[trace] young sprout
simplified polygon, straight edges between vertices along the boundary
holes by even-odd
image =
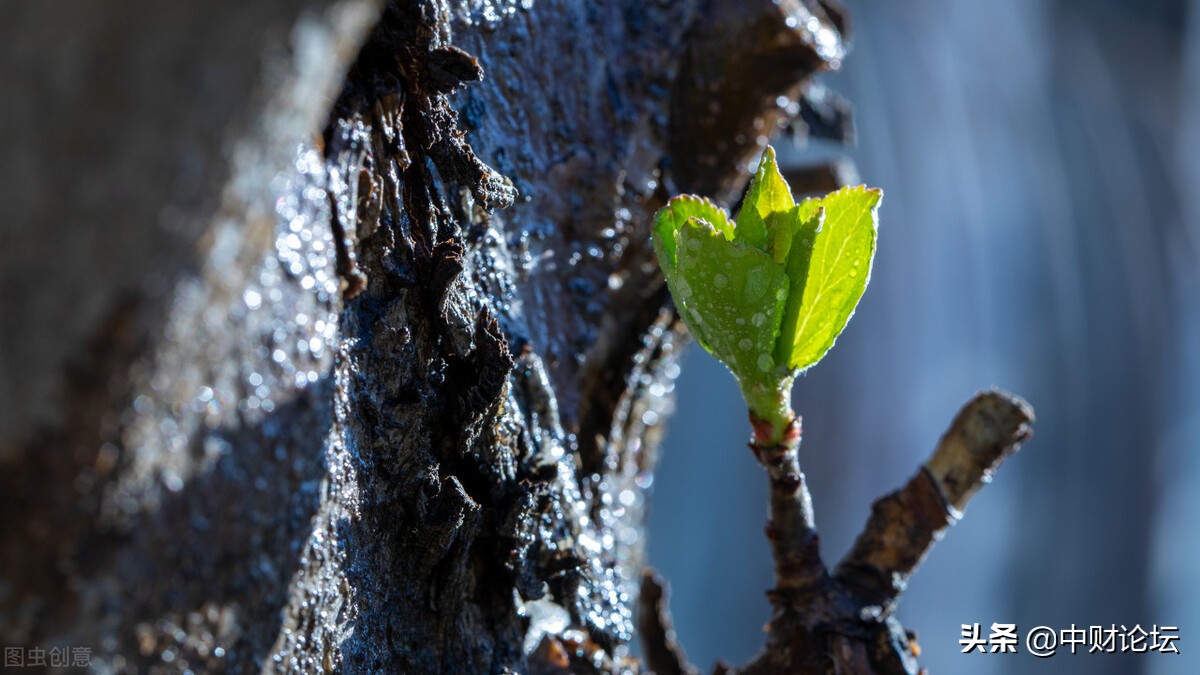
[[[829,350],[849,320],[869,280],[877,237],[877,209],[883,191],[862,186],[843,188],[818,199],[809,198],[797,204],[778,169],[773,148],[767,146],[738,216],[732,222],[725,211],[707,199],[687,194],[673,198],[657,213],[653,233],[655,250],[677,308],[697,342],[732,371],[738,381],[753,420],[770,430],[768,442],[779,443],[791,421],[790,389],[796,376],[819,361]]]

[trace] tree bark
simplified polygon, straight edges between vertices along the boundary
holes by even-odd
[[[492,3],[401,0],[379,9],[368,0],[256,5],[123,3],[118,9],[92,2],[66,27],[45,9],[5,7],[7,33],[28,35],[5,68],[32,93],[8,111],[24,134],[3,181],[17,203],[3,248],[6,371],[0,481],[3,557],[0,627],[6,645],[86,647],[98,669],[428,672],[619,672],[637,668],[628,655],[641,562],[642,512],[682,335],[648,245],[647,224],[668,195],[687,190],[735,200],[751,157],[786,116],[819,110],[801,87],[811,72],[841,60],[840,17],[831,4],[814,2]],[[53,134],[39,134],[38,102],[48,105]],[[76,98],[64,100],[47,83],[56,72]],[[41,53],[60,28],[70,49]],[[153,96],[166,82],[177,87],[177,98]]]

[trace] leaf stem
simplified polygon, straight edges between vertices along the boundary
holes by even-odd
[[[739,384],[748,408],[754,431],[754,443],[772,446],[783,443],[791,424],[796,418],[791,405],[791,391],[795,375],[788,375],[780,382],[769,383],[762,380],[744,380],[739,377]]]

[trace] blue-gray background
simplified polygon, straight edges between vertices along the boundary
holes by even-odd
[[[795,386],[795,407],[806,418],[802,460],[809,476],[827,561],[839,559],[865,520],[871,500],[903,483],[927,456],[958,407],[978,389],[995,385],[1025,396],[1037,408],[1036,438],[1002,469],[916,574],[898,612],[908,628],[919,631],[924,663],[935,673],[1191,674],[1200,672],[1200,279],[1200,2],[1065,0],[920,0],[902,3],[851,2],[856,42],[842,72],[824,80],[855,103],[859,145],[850,151],[864,182],[885,189],[876,270],[858,312],[831,354]],[[732,376],[697,347],[689,349],[677,387],[678,403],[652,497],[649,560],[671,580],[677,630],[692,659],[707,670],[717,657],[743,663],[761,646],[772,572],[764,537],[765,479],[744,446],[749,426]],[[1179,626],[1181,655],[965,656],[958,653],[961,623],[1058,626],[1109,624]],[[812,158],[811,148],[785,156],[785,162]]]

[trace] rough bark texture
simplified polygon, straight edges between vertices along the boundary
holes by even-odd
[[[647,222],[669,192],[689,190],[733,198],[745,180],[747,160],[782,117],[820,109],[788,100],[812,70],[841,58],[837,14],[817,2],[447,2],[403,0],[379,9],[368,0],[306,3],[230,4],[90,3],[66,26],[41,5],[8,4],[5,33],[30,35],[3,69],[31,95],[5,98],[20,138],[1,184],[19,191],[0,251],[5,277],[4,367],[0,630],[6,645],[88,647],[99,669],[427,672],[606,672],[633,669],[627,655],[640,562],[642,504],[670,391],[680,333],[647,243]],[[57,30],[72,49],[39,54]],[[39,131],[39,100],[49,106],[50,132]]]

